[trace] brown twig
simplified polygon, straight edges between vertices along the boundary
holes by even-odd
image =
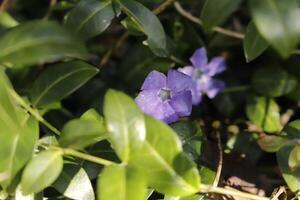
[[[174,4],[175,8],[178,12],[180,14],[184,17],[197,24],[201,26],[203,25],[202,21],[198,18],[194,16],[183,8],[179,2],[175,2]],[[230,30],[226,29],[217,26],[212,28],[213,31],[235,38],[239,39],[243,39],[245,37],[244,34]]]
[[[127,39],[129,37],[129,33],[127,32],[126,32],[121,35],[121,36],[117,41],[115,45],[109,49],[107,51],[104,55],[102,59],[100,61],[98,65],[99,68],[104,66],[109,60],[113,53],[119,49]],[[153,13],[157,15],[161,13],[166,10],[169,6],[173,4],[175,0],[166,0],[156,8],[153,11]]]
[[[51,15],[53,10],[53,7],[56,5],[57,1],[58,0],[50,0],[50,2],[49,7],[45,16],[44,15],[44,19],[48,19]]]
[[[9,8],[10,2],[10,0],[3,0],[0,7],[0,13],[5,11]]]
[[[214,186],[212,187],[217,187],[220,179],[222,170],[223,162],[223,153],[221,141],[220,132],[218,131],[216,131],[216,135],[218,147],[219,153],[219,160],[217,169],[216,174],[214,181],[212,185]]]
[[[287,195],[285,187],[281,186],[280,187],[275,189],[272,194],[270,198],[270,200],[279,200],[279,198],[283,193],[284,195],[284,200],[287,200]]]

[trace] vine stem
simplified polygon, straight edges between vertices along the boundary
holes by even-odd
[[[53,126],[42,117],[39,112],[34,109],[27,104],[22,98],[22,97],[17,94],[14,90],[10,90],[10,94],[16,101],[17,102],[26,110],[39,121],[52,131],[54,133],[57,135],[60,135],[60,131]]]
[[[50,146],[50,148],[55,149],[61,151],[65,155],[73,156],[79,158],[92,162],[96,163],[97,164],[107,166],[113,164],[115,164],[116,163],[99,157],[94,156],[84,153],[81,152],[73,149],[66,148],[62,148],[55,146]]]
[[[270,198],[266,197],[264,197],[252,194],[239,191],[229,189],[218,187],[213,187],[209,185],[203,184],[201,184],[199,190],[203,193],[216,193],[220,194],[233,196],[250,199],[253,200],[270,200]]]

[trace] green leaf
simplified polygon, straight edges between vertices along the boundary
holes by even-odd
[[[94,200],[95,196],[91,182],[87,174],[84,169],[77,166],[73,164],[65,164],[65,165],[62,172],[57,180],[53,183],[53,187],[58,191],[64,195],[66,197],[76,200]]]
[[[82,115],[80,119],[89,120],[93,120],[99,123],[103,124],[104,122],[104,120],[102,116],[100,116],[98,112],[94,109],[90,109],[88,110],[84,113]]]
[[[18,25],[19,23],[7,12],[1,12],[0,15],[0,26],[7,28],[10,28]]]
[[[22,191],[20,186],[19,184],[15,192],[15,200],[43,200],[43,193],[34,194],[24,195],[23,196]]]
[[[223,1],[217,0],[206,0],[201,12],[201,17],[199,18],[203,21],[203,25],[209,32],[214,27],[219,25],[223,23],[230,15],[232,13],[236,10],[241,2],[241,0],[221,0]]]
[[[85,147],[95,143],[104,139],[107,137],[106,130],[103,123],[99,123],[99,122],[94,120],[80,119],[74,119],[65,124],[62,130],[62,131],[59,142],[62,147],[65,147],[77,149],[82,149]]]
[[[290,92],[296,87],[297,83],[297,81],[295,77],[291,75],[283,69],[279,67],[267,67],[257,70],[253,77],[252,84],[255,90],[260,94],[266,96],[272,97],[276,97],[284,95]]]
[[[273,153],[278,151],[278,150],[284,146],[289,143],[289,140],[283,137],[274,135],[264,135],[258,139],[257,142],[261,149],[262,149],[267,152]]]
[[[144,118],[143,114],[135,103],[130,97],[123,93],[115,90],[110,89],[105,95],[104,104],[104,114],[106,122],[107,129],[109,132],[111,141],[116,152],[121,160],[125,161],[125,162],[129,160],[132,152],[139,151],[141,148],[145,139],[145,135],[146,135]]]
[[[121,165],[111,165],[105,167],[103,171],[98,178],[97,191],[99,200],[112,200],[110,199],[119,200],[141,200],[145,199],[146,193],[146,181],[142,173],[136,169],[129,166]]]
[[[247,28],[244,40],[243,41],[244,52],[246,59],[247,62],[249,62],[253,60],[259,56],[267,49],[269,45],[266,40],[262,37],[255,26],[253,22],[250,22]]]
[[[246,109],[246,113],[248,118],[256,125],[261,128],[266,132],[276,132],[281,131],[282,127],[280,123],[280,117],[279,108],[277,104],[274,100],[275,99],[268,99],[270,98],[255,96],[257,97],[252,97],[248,98]]]
[[[132,156],[131,164],[132,164],[146,173],[148,183],[151,187],[160,192],[169,195],[184,196],[192,194],[198,191],[200,179],[196,166],[189,158],[182,153],[182,149],[180,141],[175,132],[167,125],[160,121],[147,117],[146,116],[147,139],[142,149],[135,152]]]
[[[293,171],[294,171],[298,169],[300,165],[300,146],[297,145],[296,144],[290,153],[288,161],[288,164],[292,172]]]
[[[36,193],[41,191],[45,188],[51,185],[57,178],[61,172],[63,168],[63,163],[62,152],[58,151],[51,150],[47,150],[42,152],[37,155],[28,163],[23,172],[21,180],[21,188],[22,190],[24,195],[26,195],[32,193]]]
[[[250,0],[249,2],[254,22],[258,30],[261,34],[277,51],[282,57],[287,58],[295,47],[299,41],[300,29],[300,20],[294,20],[300,18],[300,11],[299,4],[298,0],[291,0],[287,1],[277,0]]]
[[[98,73],[98,70],[94,67],[84,62],[78,61],[62,63],[50,67],[45,70],[36,80],[33,85],[31,92],[31,99],[34,106],[41,106],[58,101],[69,95],[80,87],[90,79]]]
[[[166,36],[163,27],[160,22],[158,18],[147,8],[138,2],[131,0],[116,0],[116,1],[120,6],[123,12],[135,22],[137,27],[148,37],[147,42],[150,48],[153,52],[155,55],[163,57],[167,56],[167,47]]]
[[[294,192],[298,191],[300,187],[300,168],[298,168],[294,171],[291,170],[288,164],[289,162],[289,156],[294,147],[293,145],[288,145],[290,146],[285,146],[279,150],[276,154],[277,158],[277,161],[283,177],[287,184],[290,190]]]
[[[22,24],[13,29],[9,31],[1,37],[0,42],[0,47],[1,51],[0,58],[0,63],[16,67],[27,65],[31,65],[36,64],[47,62],[52,62],[67,57],[83,58],[87,55],[86,50],[83,44],[81,43],[70,33],[54,22],[42,20],[38,21],[33,21]]]
[[[291,122],[286,125],[283,130],[281,134],[284,136],[285,136],[289,139],[296,139],[296,140],[300,139],[300,120],[295,120]]]
[[[0,131],[0,141],[6,141],[1,143],[0,148],[0,183],[4,189],[9,185],[11,181],[31,157],[33,154],[33,150],[38,137],[39,130],[38,126],[38,122],[34,119],[29,117],[18,105],[16,105],[10,94],[13,89],[5,73],[1,69],[0,74]]]
[[[111,1],[86,0],[81,0],[70,12],[67,16],[66,20],[65,25],[75,32],[79,34],[81,38],[88,39],[97,35],[103,32],[110,24],[115,15],[114,9]]]

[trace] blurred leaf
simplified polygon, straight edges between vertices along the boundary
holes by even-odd
[[[60,175],[58,179],[53,183],[53,187],[62,194],[66,197],[76,200],[94,200],[95,196],[91,182],[87,174],[83,169],[78,166],[71,164],[65,164],[63,170]]]
[[[139,151],[144,143],[146,133],[145,128],[144,116],[135,103],[130,97],[123,93],[115,90],[110,89],[105,95],[104,106],[104,114],[106,122],[107,129],[109,132],[111,141],[114,148],[120,159],[125,162],[129,160],[132,152]]]
[[[80,118],[80,119],[87,120],[92,120],[101,124],[104,124],[104,120],[102,116],[101,117],[95,109],[90,109],[88,110],[84,113],[82,115]]]
[[[283,137],[279,136],[271,135],[264,135],[257,140],[258,144],[261,148],[262,149],[267,152],[274,153],[272,152],[277,152],[280,148],[286,145],[289,141]]]
[[[41,20],[39,21],[33,21],[22,24],[4,34],[0,39],[0,47],[1,51],[0,58],[0,63],[10,65],[8,66],[18,67],[26,65],[40,64],[46,62],[51,62],[59,60],[65,57],[85,58],[87,54],[84,45],[75,38],[71,34],[61,27],[55,22]]]
[[[43,193],[34,194],[24,195],[22,193],[20,185],[18,185],[17,189],[16,187],[15,196],[15,200],[43,200]]]
[[[189,158],[182,153],[182,149],[180,141],[175,132],[168,126],[162,122],[146,116],[145,119],[146,119],[147,139],[142,149],[133,153],[131,163],[133,164],[138,168],[145,172],[147,176],[147,180],[150,186],[159,192],[169,195],[173,195],[180,196],[192,194],[198,191],[200,179],[196,166]]]
[[[141,200],[145,199],[146,191],[146,182],[145,178],[141,172],[136,169],[129,166],[121,165],[109,165],[104,168],[103,172],[99,175],[97,187],[98,199],[105,200],[112,200],[110,199],[119,200]]]
[[[80,61],[72,61],[74,62],[69,62],[57,64],[46,69],[35,81],[32,88],[31,93],[31,100],[34,106],[43,106],[50,103],[60,100],[67,96],[76,90],[98,73],[98,69],[84,62]]]
[[[13,89],[8,79],[3,70],[0,70],[0,131],[0,141],[2,141],[0,147],[0,182],[3,188],[7,187],[15,176],[32,156],[35,144],[38,138],[39,131],[38,123],[34,118],[30,118],[13,100],[10,93]]]
[[[51,150],[47,150],[40,153],[33,158],[28,164],[25,168],[22,175],[21,184],[21,188],[23,192],[24,196],[25,195],[32,193],[36,193],[41,191],[45,188],[51,185],[57,178],[61,172],[63,168],[63,163],[62,152],[58,151]]]
[[[248,118],[256,125],[261,128],[266,132],[276,132],[281,131],[282,127],[280,123],[280,117],[279,108],[277,104],[274,100],[275,99],[268,99],[270,98],[255,96],[257,97],[249,97],[248,100],[246,108],[246,113]]]
[[[294,19],[300,18],[300,9],[298,4],[298,0],[291,0],[287,1],[277,0],[250,0],[249,3],[253,18],[255,24],[258,30],[261,34],[278,52],[282,57],[287,58],[295,47],[296,47],[299,41],[300,29],[300,21]]]
[[[254,88],[259,94],[272,97],[276,97],[284,95],[290,92],[296,87],[297,83],[297,79],[288,73],[283,69],[279,67],[266,67],[260,69],[255,72],[252,82]]]
[[[204,166],[203,165],[199,171],[199,174],[201,178],[201,183],[205,184],[212,185],[214,181],[216,176],[216,172],[209,168]]]
[[[276,154],[278,163],[283,177],[287,184],[290,190],[294,192],[298,191],[300,187],[300,168],[298,168],[294,171],[291,171],[288,164],[289,160],[289,156],[294,147],[294,146],[289,145],[291,146],[285,146],[279,150]]]
[[[7,12],[1,12],[0,15],[0,26],[7,28],[10,28],[18,25],[19,23]]]
[[[203,25],[208,31],[212,31],[212,28],[221,24],[237,9],[242,0],[221,0],[223,1],[217,0],[206,0],[201,12],[201,17],[199,18],[203,21]]]
[[[300,120],[295,120],[291,122],[286,125],[283,130],[281,134],[284,136],[285,136],[290,139],[300,139]]]
[[[81,119],[74,119],[65,124],[60,137],[59,142],[62,147],[65,147],[77,149],[82,149],[88,146],[104,139],[107,137],[106,130],[103,123],[102,124],[97,121],[93,120]]]
[[[288,164],[291,170],[292,171],[298,170],[296,169],[299,168],[300,164],[300,147],[297,145],[296,144],[290,153],[288,161]]]
[[[134,35],[139,36],[143,34],[143,30],[141,30],[137,23],[134,21],[129,17],[125,18],[125,19],[121,21],[121,23],[127,30],[130,34]]]
[[[134,21],[139,29],[140,30],[146,35],[147,35],[147,42],[150,48],[153,52],[155,55],[163,57],[167,56],[167,47],[166,36],[163,27],[160,22],[158,18],[147,8],[138,2],[131,0],[116,0],[116,1],[120,6],[123,12]]]
[[[267,42],[260,34],[257,30],[253,22],[251,21],[248,26],[247,29],[244,40],[243,41],[244,52],[247,62],[249,62],[253,60],[259,56],[267,49],[269,45]]]
[[[67,16],[66,23],[65,21],[66,26],[73,30],[73,31],[77,33],[84,39],[88,39],[97,35],[105,31],[110,24],[115,15],[114,9],[111,1],[86,0],[81,0],[70,12]]]

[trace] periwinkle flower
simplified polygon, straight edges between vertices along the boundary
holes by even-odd
[[[157,71],[152,71],[146,78],[141,88],[141,91],[135,100],[140,109],[145,113],[155,118],[163,121],[167,123],[171,123],[175,121],[180,117],[186,116],[190,115],[192,108],[192,100],[191,89],[192,81],[190,77],[176,70],[170,69],[167,74],[167,78],[164,74]]]
[[[193,81],[191,90],[192,94],[192,99],[193,105],[197,105],[201,102],[202,94],[206,94],[211,99],[215,97],[220,91],[224,89],[225,85],[223,81],[216,79],[212,78],[213,76],[222,72],[226,69],[225,62],[222,57],[214,57],[209,63],[208,60],[206,50],[205,48],[198,48],[194,53],[190,59],[192,66],[186,66],[177,70],[191,77]]]

